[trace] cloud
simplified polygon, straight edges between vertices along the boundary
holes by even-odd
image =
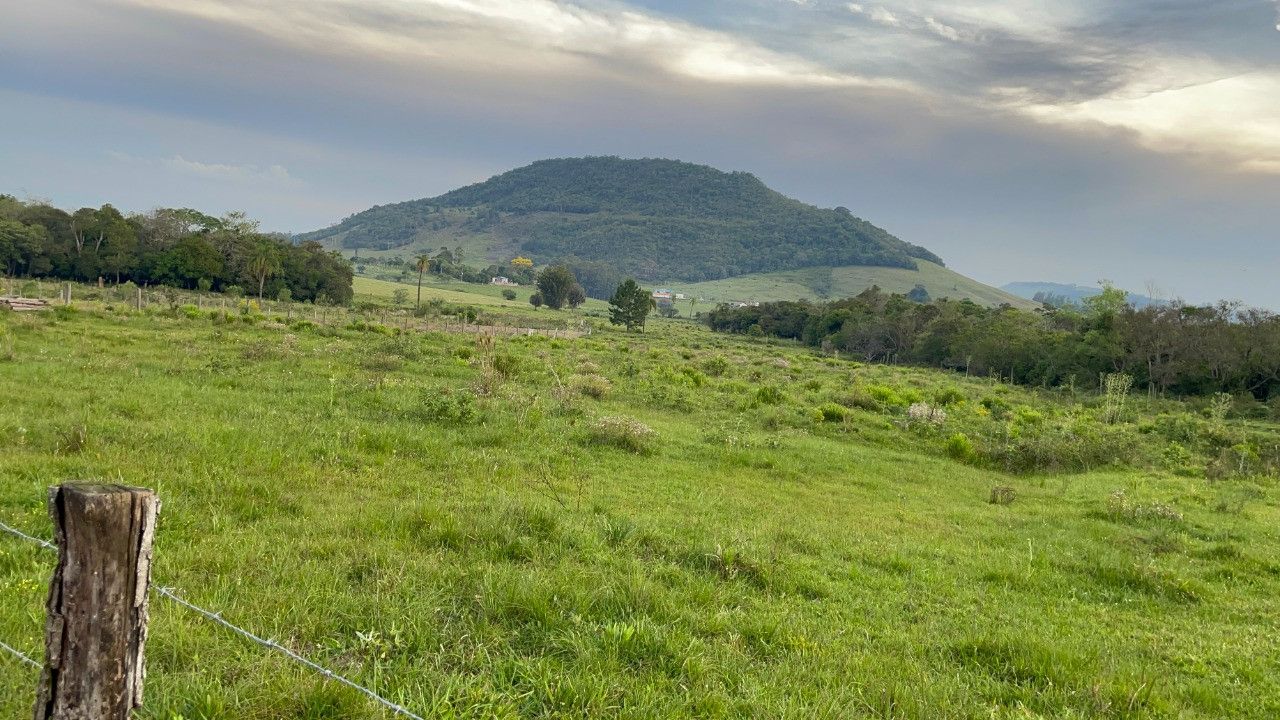
[[[645,64],[685,78],[721,83],[809,86],[905,86],[901,81],[869,78],[852,72],[838,72],[794,55],[766,48],[735,35],[629,9],[613,7],[591,8],[546,0],[442,0],[343,2],[305,2],[290,0],[267,4],[244,0],[126,0],[135,7],[242,28],[290,44],[324,52],[423,60],[453,65],[472,60],[482,67],[518,72],[536,70],[566,73],[585,70],[592,59]]]
[[[211,163],[188,159],[180,154],[157,158],[141,157],[117,150],[109,150],[104,154],[119,163],[163,168],[181,174],[204,179],[242,183],[269,183],[283,185],[295,184],[298,182],[283,165],[277,164],[262,166],[253,164]]]
[[[1280,290],[1256,268],[1280,262],[1274,239],[1274,198],[1280,196],[1280,165],[1275,164],[1276,48],[1271,4],[1253,1],[1103,0],[861,0],[858,13],[841,1],[720,0],[699,4],[644,0],[644,8],[617,0],[275,0],[49,0],[14,5],[0,26],[0,189],[26,188],[74,207],[110,201],[141,210],[154,204],[247,210],[275,229],[310,230],[375,203],[430,196],[542,157],[596,154],[675,157],[753,173],[783,192],[825,206],[842,205],[946,257],[955,268],[989,282],[1047,278],[1090,282],[1104,275],[1136,288],[1148,277],[1202,300],[1227,294],[1280,307]],[[102,158],[103,148],[116,148],[128,157]]]

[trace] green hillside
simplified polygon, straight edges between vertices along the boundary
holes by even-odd
[[[932,298],[968,299],[983,305],[1009,304],[1015,307],[1030,309],[1037,307],[1036,303],[981,283],[939,265],[921,260],[916,269],[865,266],[815,267],[769,273],[752,274],[720,280],[685,284],[673,279],[668,284],[685,295],[714,302],[794,300],[798,299],[827,300],[851,297],[874,285],[888,292],[904,294],[921,284]]]
[[[568,258],[603,264],[646,281],[667,278],[700,281],[824,265],[860,265],[914,269],[918,258],[941,264],[941,259],[924,248],[911,245],[842,208],[822,209],[794,200],[768,188],[756,176],[671,160],[596,157],[539,161],[437,197],[375,207],[352,216],[331,227],[298,236],[303,240],[317,240],[330,247],[375,254],[407,254],[420,249],[463,246],[470,258],[502,261],[519,252],[541,264]]]

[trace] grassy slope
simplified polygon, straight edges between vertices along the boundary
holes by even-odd
[[[509,287],[518,294],[516,299],[509,301],[501,297],[504,287],[460,282],[423,282],[422,297],[424,303],[434,299],[457,304],[467,304],[525,310],[532,310],[528,302],[534,288],[527,286]],[[357,277],[352,281],[357,296],[386,300],[391,299],[398,288],[409,291],[409,304],[413,303],[417,295],[417,283],[404,283],[365,277]],[[607,302],[589,298],[582,308],[589,310],[602,310],[608,307]],[[547,315],[551,311],[540,311]]]
[[[958,386],[971,400],[992,393],[1051,412],[1055,398],[928,371],[853,367],[793,348],[712,335],[684,324],[655,320],[644,337],[604,330],[578,343],[529,338],[500,343],[497,354],[512,358],[506,381],[487,373],[473,337],[433,335],[405,340],[347,332],[336,335],[117,312],[100,316],[0,316],[0,519],[46,537],[45,486],[66,478],[101,478],[156,487],[164,500],[154,576],[234,621],[291,645],[431,717],[1099,717],[1272,718],[1280,714],[1280,639],[1273,630],[1280,594],[1280,516],[1274,484],[1219,483],[1146,471],[1099,471],[1074,476],[1013,478],[947,461],[939,449],[946,435],[903,431],[889,416],[860,412],[848,424],[812,423],[811,408],[857,381],[920,388]],[[385,718],[360,697],[155,599],[144,718]],[[0,639],[37,654],[50,556],[0,538]],[[587,427],[601,415],[636,416],[659,433],[654,455],[640,456],[588,441]],[[1120,522],[1103,513],[1109,492],[1175,504],[1188,518],[1175,526]],[[0,716],[29,714],[34,674],[0,657]],[[445,422],[423,409],[476,383],[490,390],[474,423]],[[557,383],[598,371],[615,387],[603,400],[560,394]],[[719,355],[730,361],[724,376],[684,385],[677,370]],[[749,400],[761,383],[784,388],[783,404],[761,407]],[[1015,485],[1019,500],[1007,508],[986,504],[995,483]],[[956,409],[947,423],[977,422],[970,409]]]
[[[689,294],[715,301],[740,300],[792,300],[796,299],[831,300],[854,296],[875,284],[892,293],[907,293],[918,284],[924,285],[933,298],[969,299],[984,305],[1009,304],[1027,309],[1036,308],[1038,304],[973,280],[942,266],[918,260],[919,271],[896,268],[857,266],[807,268],[799,270],[747,275],[721,280],[696,283],[671,282],[670,286]]]

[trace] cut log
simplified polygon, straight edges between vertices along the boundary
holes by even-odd
[[[7,309],[14,311],[26,311],[41,310],[49,308],[50,304],[45,300],[37,298],[28,298],[12,296],[0,296],[0,308]]]

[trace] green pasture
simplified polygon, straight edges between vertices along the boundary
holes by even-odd
[[[0,315],[0,520],[47,538],[46,486],[77,478],[154,487],[164,502],[156,542],[154,580],[431,718],[1272,718],[1280,716],[1280,509],[1274,473],[1276,426],[1170,400],[1124,399],[1028,390],[938,371],[861,365],[792,345],[719,335],[688,322],[652,318],[645,334],[628,334],[581,313],[594,332],[577,340],[407,333],[370,320],[332,327],[158,304],[145,310],[91,303],[69,310]],[[143,718],[391,718],[363,697],[155,596]],[[50,553],[0,535],[0,639],[39,658]],[[477,305],[496,318],[570,317],[474,288],[464,293],[431,285],[423,297]],[[29,717],[37,677],[32,670],[0,655],[0,717]],[[361,279],[356,293],[387,298],[398,285]]]

